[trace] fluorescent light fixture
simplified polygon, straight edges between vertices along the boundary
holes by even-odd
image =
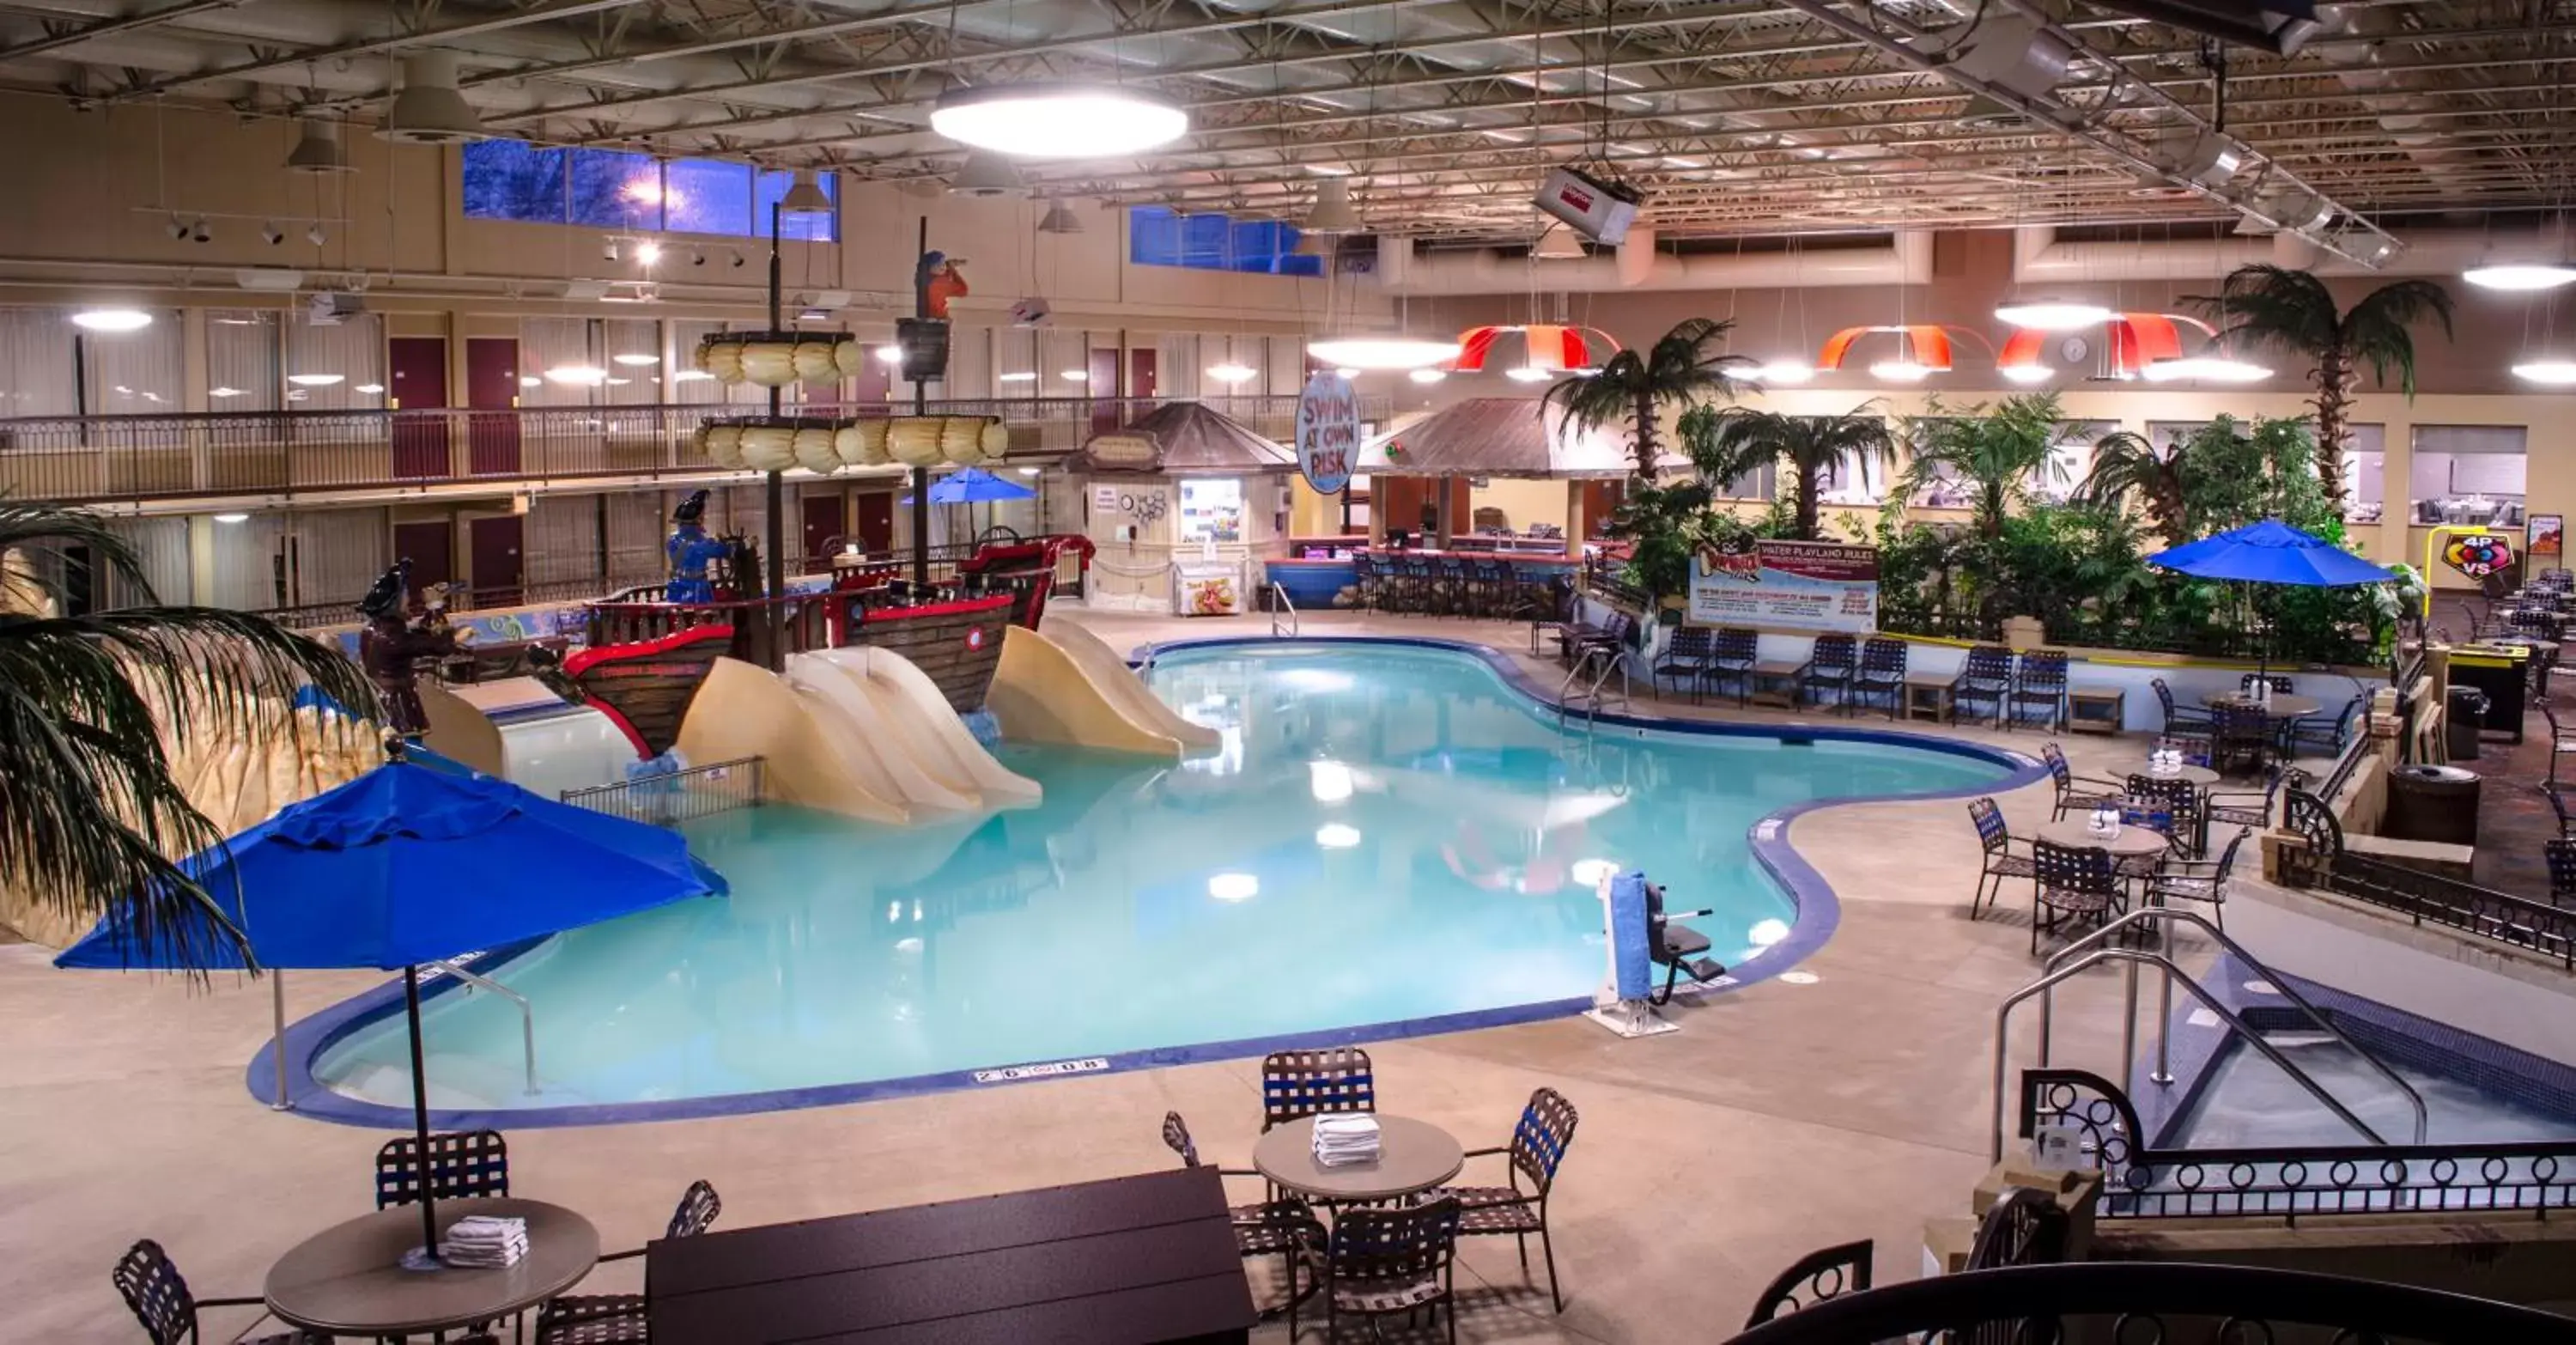
[[[630,379],[611,376],[606,376],[604,380],[605,386],[625,386],[631,383]]]
[[[246,390],[224,386],[219,386],[209,390],[209,396],[213,398],[226,398],[244,395]]]
[[[1258,377],[1259,371],[1248,365],[1229,361],[1208,368],[1206,372],[1211,379],[1229,386],[1238,385]]]
[[[1231,903],[1248,900],[1258,895],[1260,884],[1257,875],[1241,872],[1226,872],[1212,875],[1208,883],[1209,896],[1217,900]]]
[[[2106,322],[2116,316],[2114,311],[2101,305],[2068,300],[2043,298],[2009,302],[1999,305],[1993,312],[1998,320],[2023,328],[2054,332],[2079,330]]]
[[[1087,369],[1065,369],[1060,372],[1060,377],[1068,381],[1081,382],[1087,382],[1091,376]]]
[[[522,376],[519,380],[521,388],[534,388],[542,386],[543,380],[539,378],[530,376]]]
[[[713,379],[713,375],[707,371],[694,369],[684,369],[676,371],[669,377],[673,383],[701,381]]]
[[[1345,380],[1355,379],[1363,371],[1357,368],[1348,366],[1342,366],[1335,369],[1336,375]]]
[[[1595,888],[1618,872],[1618,866],[1615,861],[1602,858],[1586,858],[1574,862],[1568,869],[1569,876],[1579,885]]]
[[[1447,375],[1445,371],[1435,367],[1428,367],[1410,370],[1407,377],[1416,384],[1431,385],[1442,382]]]
[[[1358,846],[1362,839],[1362,833],[1356,828],[1344,823],[1327,823],[1315,832],[1315,842],[1322,849],[1349,849]]]
[[[600,386],[607,380],[606,371],[595,366],[577,364],[565,364],[546,369],[544,376],[548,381],[569,385],[588,386]]]
[[[1022,476],[1034,477],[1041,474],[1041,468],[1032,466],[1024,466],[1017,469]]]
[[[2518,377],[2530,382],[2553,387],[2576,385],[2576,361],[2563,358],[2543,358],[2516,363],[2511,370]]]
[[[385,390],[384,385],[375,383],[356,384],[352,391],[367,395],[375,395],[382,394]]]
[[[1038,375],[1033,371],[1014,371],[1002,373],[996,376],[998,382],[1007,383],[1027,383],[1037,381]]]
[[[124,333],[136,331],[149,326],[154,320],[151,314],[142,310],[127,308],[86,309],[72,315],[71,321],[86,330],[105,333]]]
[[[235,525],[246,522],[249,515],[243,512],[228,512],[212,515],[213,521],[220,524]]]
[[[663,250],[659,243],[648,240],[637,244],[634,250],[635,259],[638,264],[648,266],[652,265],[660,260]]]
[[[653,354],[643,353],[623,353],[612,356],[612,362],[627,367],[650,367],[659,364],[659,357]]]
[[[1911,359],[1874,361],[1867,370],[1872,376],[1884,381],[1912,383],[1921,381],[1938,370],[1931,366]]]
[[[2221,355],[2199,355],[2153,361],[2143,371],[2143,377],[2150,382],[2197,381],[2224,383],[2253,383],[2269,377],[2273,371],[2262,366]]]
[[[1511,368],[1505,371],[1506,377],[1514,381],[1528,383],[1551,381],[1557,377],[1556,372],[1530,365],[1524,365]]]
[[[1313,358],[1339,366],[1365,370],[1409,370],[1448,362],[1459,356],[1459,342],[1389,334],[1334,337],[1309,342],[1308,351]]]
[[[1330,760],[1317,760],[1309,763],[1310,783],[1310,794],[1318,802],[1341,802],[1352,797],[1355,787],[1355,781],[1352,771],[1346,763]]]
[[[2049,365],[2033,364],[1998,365],[2000,374],[2016,384],[2031,385],[2045,382],[2052,378],[2055,372]]]
[[[2576,282],[2576,266],[2553,263],[2549,264],[2495,264],[2472,267],[2462,272],[2462,278],[2472,284],[2486,289],[2511,292],[2524,292],[2553,290]]]
[[[299,387],[327,387],[337,385],[345,381],[345,375],[330,373],[301,373],[288,375],[286,381]]]
[[[1794,358],[1767,362],[1754,368],[1747,376],[1753,380],[1772,385],[1785,386],[1806,384],[1814,378],[1816,371],[1811,364]]]
[[[879,362],[891,366],[897,366],[901,364],[904,355],[899,345],[886,344],[875,348],[873,355]]]
[[[931,129],[964,145],[1030,158],[1104,158],[1131,155],[1169,143],[1189,131],[1189,116],[1180,107],[1159,97],[1121,86],[1073,83],[1008,83],[952,91],[941,96],[931,112]]]

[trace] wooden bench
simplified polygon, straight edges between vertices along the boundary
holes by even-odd
[[[2348,832],[2343,837],[2344,848],[2349,852],[2390,864],[2463,881],[2471,880],[2474,847],[2448,843],[2411,840]]]

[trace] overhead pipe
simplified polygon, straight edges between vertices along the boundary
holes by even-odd
[[[1535,259],[1488,249],[1438,251],[1417,255],[1410,237],[1380,236],[1377,273],[1381,287],[1389,294],[1405,296],[1463,296],[1493,294],[1653,292],[1749,288],[1834,287],[1926,284],[1931,278],[1931,237],[1928,231],[1899,232],[1884,246],[1821,249],[1788,253],[1679,255],[1658,251],[1653,230],[1634,227],[1613,254],[1573,259]]]
[[[2559,238],[2538,230],[2505,233],[2476,229],[2413,230],[2395,236],[2404,245],[2389,263],[2369,268],[2345,257],[2329,254],[2308,239],[2291,233],[2214,239],[2059,241],[2054,226],[2034,225],[2015,229],[2013,276],[2021,284],[2188,280],[2214,282],[2241,265],[2263,263],[2330,276],[2398,275],[2454,277],[2470,267],[2501,258],[2558,256]]]

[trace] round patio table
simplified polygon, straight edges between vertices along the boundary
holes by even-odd
[[[2276,693],[2266,702],[2259,703],[2266,711],[2270,719],[2296,719],[2317,713],[2322,707],[2322,702],[2312,697]],[[2204,704],[2214,709],[2225,705],[2256,706],[2258,702],[2238,692],[2216,692],[2204,697]]]
[[[1387,1200],[1414,1194],[1448,1183],[1463,1168],[1464,1152],[1459,1142],[1440,1127],[1411,1118],[1379,1114],[1381,1154],[1372,1162],[1330,1168],[1316,1162],[1311,1151],[1315,1117],[1300,1118],[1267,1132],[1256,1142],[1252,1157],[1254,1168],[1274,1184],[1327,1204]]]
[[[2185,780],[2204,790],[2217,783],[2223,778],[2216,770],[2202,766],[2187,764],[2168,769],[2157,769],[2143,761],[2130,768],[2124,775],[2134,774],[2153,779]]]
[[[2037,830],[2035,838],[2066,848],[2097,848],[2105,850],[2116,860],[2162,854],[2171,847],[2166,834],[2141,824],[2124,824],[2116,835],[2104,836],[2092,832],[2084,818],[2069,818],[2044,825]]]
[[[439,1201],[435,1210],[440,1233],[469,1214],[525,1219],[529,1249],[519,1262],[509,1267],[437,1267],[414,1270],[403,1267],[404,1254],[420,1246],[421,1220],[418,1207],[403,1204],[341,1223],[307,1239],[278,1260],[265,1278],[264,1297],[270,1312],[291,1325],[336,1337],[385,1338],[425,1335],[510,1316],[564,1292],[590,1272],[600,1256],[595,1226],[574,1211],[540,1201],[485,1197]]]

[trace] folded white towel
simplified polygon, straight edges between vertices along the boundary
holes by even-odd
[[[1362,1135],[1375,1136],[1380,1130],[1378,1119],[1372,1114],[1355,1113],[1317,1116],[1313,1131],[1319,1136],[1332,1135]]]

